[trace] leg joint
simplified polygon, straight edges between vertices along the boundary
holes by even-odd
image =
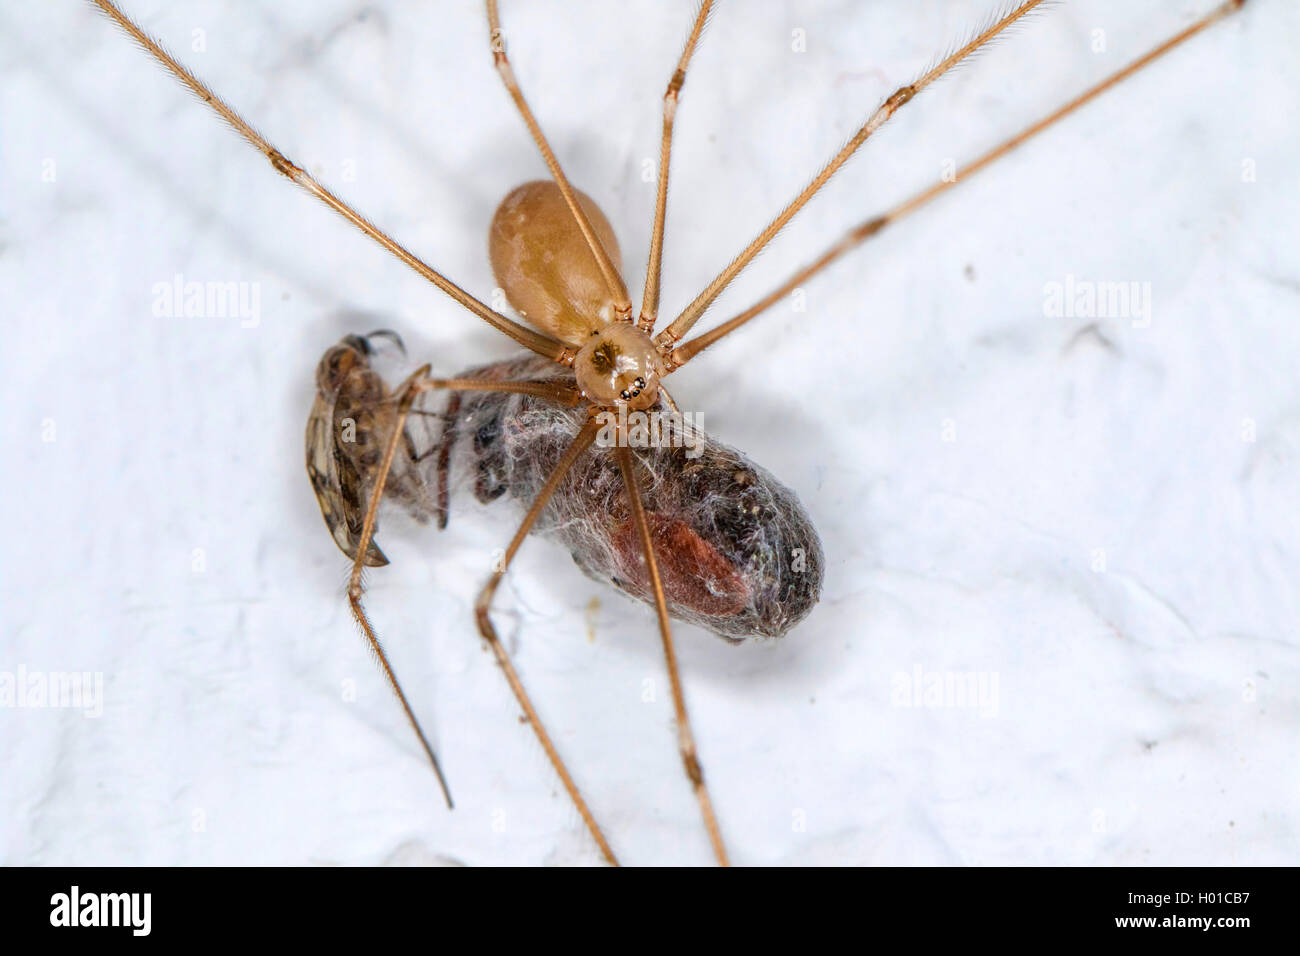
[[[888,217],[883,216],[879,216],[865,222],[852,230],[851,237],[853,242],[863,241],[878,233],[887,225],[889,221]]]
[[[693,750],[683,751],[682,756],[683,762],[687,776],[695,788],[699,788],[703,786],[703,772],[698,758]]]
[[[912,100],[918,91],[914,85],[907,85],[896,90],[888,99],[885,104],[886,107],[891,113]]]
[[[281,174],[292,180],[297,181],[297,175],[302,172],[297,166],[276,149],[271,149],[267,154],[268,159],[275,170]]]

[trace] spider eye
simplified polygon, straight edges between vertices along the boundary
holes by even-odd
[[[637,377],[634,382],[634,387],[638,392],[645,387],[646,383],[644,377]]]
[[[621,398],[626,401],[632,397],[627,389],[623,389],[620,394]]]

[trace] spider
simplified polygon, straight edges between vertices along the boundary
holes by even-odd
[[[897,111],[907,107],[922,90],[1040,4],[1017,4],[919,78],[888,97],[838,156],[731,264],[673,319],[656,327],[673,115],[689,64],[711,4],[701,6],[666,96],[656,204],[647,279],[639,308],[635,311],[601,232],[603,216],[585,209],[578,191],[569,185],[513,80],[494,4],[488,4],[489,37],[495,63],[548,163],[554,181],[535,200],[534,229],[561,235],[576,249],[567,255],[563,274],[578,276],[585,289],[603,288],[593,305],[531,328],[472,298],[384,236],[230,112],[225,118],[267,155],[275,169],[348,218],[480,318],[533,352],[573,372],[573,383],[563,388],[532,388],[542,383],[499,383],[488,391],[532,393],[535,398],[586,403],[597,410],[650,408],[661,392],[664,379],[806,282],[835,259],[949,188],[948,181],[881,215],[872,216],[759,303],[699,336],[688,335],[704,310],[858,148]],[[634,460],[623,444],[610,450],[623,474],[643,551],[672,684],[682,755],[718,860],[726,862],[725,848],[697,757],[675,664],[666,595],[659,581],[650,530],[637,501]],[[366,509],[349,596],[362,622],[360,571],[372,537],[375,507],[381,496],[386,463],[393,462],[404,427],[402,419],[420,391],[443,388],[459,392],[480,387],[462,380],[433,379],[425,374],[399,389],[398,419],[391,424],[378,479]],[[517,683],[514,687],[538,735],[603,853],[614,856]],[[479,625],[490,644],[501,654],[488,609],[504,568],[495,573],[476,606]],[[595,426],[582,427],[571,450],[562,457],[560,467],[571,465],[595,439]],[[541,308],[519,307],[527,292],[509,284],[507,263],[502,284],[511,305],[536,317]],[[545,501],[541,498],[505,552],[508,566]],[[1178,37],[1179,43],[1241,5],[1225,4]],[[997,150],[962,168],[953,182],[963,181],[1002,153]],[[136,38],[183,79],[182,68],[140,33]],[[1078,101],[1026,132],[1031,135],[1083,104]],[[533,233],[523,229],[525,245]],[[1095,86],[1088,98],[1103,91]],[[559,277],[541,283],[556,285]]]

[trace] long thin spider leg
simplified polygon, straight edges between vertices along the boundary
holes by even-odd
[[[216,95],[186,67],[173,57],[110,0],[91,1],[160,64],[214,110],[225,122],[269,160],[274,169],[318,199],[458,303],[529,350],[564,364],[571,364],[573,352],[559,340],[519,324],[492,309],[435,270],[372,223],[364,216],[317,181],[273,146],[233,109]]]
[[[449,808],[454,807],[449,788],[437,757],[413,711],[361,602],[364,592],[362,578],[365,558],[369,551],[374,532],[378,508],[399,446],[405,433],[405,424],[416,396],[424,391],[442,389],[511,392],[556,400],[564,404],[576,404],[577,393],[563,384],[543,382],[491,382],[468,379],[425,379],[417,377],[428,372],[427,366],[415,374],[398,393],[398,411],[392,433],[388,438],[365,515],[348,586],[348,599],[354,617],[361,628],[381,668],[418,738],[434,770]]]
[[[599,422],[592,417],[577,434],[547,479],[505,552],[504,557],[478,596],[475,608],[479,631],[492,649],[515,696],[546,754],[588,829],[607,861],[613,865],[619,865],[614,854],[543,725],[529,698],[504,646],[497,635],[490,616],[491,604],[497,588],[514,556],[559,485],[574,464],[593,442],[600,428]]]
[[[1040,5],[1045,0],[1025,0],[998,19],[909,85],[900,88],[888,97],[839,152],[822,169],[809,184],[672,322],[656,336],[655,340],[663,349],[680,341],[717,297],[730,283],[852,156],[864,142],[904,105],[939,78]]]
[[[416,393],[429,390],[446,389],[458,392],[473,391],[498,392],[520,394],[549,400],[568,407],[574,407],[582,401],[581,395],[574,386],[562,382],[544,381],[537,382],[523,381],[500,381],[459,378],[442,379],[430,378],[414,382],[412,388]]]
[[[699,759],[686,707],[663,585],[655,555],[650,529],[636,481],[632,456],[628,448],[620,443],[616,448],[616,454],[642,547],[654,599],[675,711],[679,749],[687,776],[693,787],[717,861],[721,866],[729,866],[729,861]]]
[[[662,135],[655,210],[646,279],[638,323],[642,331],[651,332],[657,319],[661,286],[661,271],[672,140],[675,116],[689,63],[711,10],[713,0],[703,0],[677,66],[668,84],[663,101]]]
[[[497,0],[486,0],[487,12],[494,65],[540,152],[580,229],[605,281],[619,317],[623,321],[631,321],[631,306],[625,286],[611,258],[598,237],[588,217],[577,200],[577,196],[530,108],[517,81],[507,56],[504,34],[500,27]]]
[[[943,193],[968,179],[1190,39],[1241,8],[1247,0],[1229,0],[1132,62],[957,171],[954,177],[937,182],[884,213],[857,224],[819,256],[753,305],[712,329],[681,344],[670,353],[668,364],[671,369],[679,368],[696,355],[760,314],[843,256],[883,230],[926,205]]]

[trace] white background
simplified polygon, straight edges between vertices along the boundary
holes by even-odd
[[[829,567],[820,607],[781,643],[732,647],[688,626],[677,631],[694,726],[727,839],[737,863],[1297,863],[1299,859],[1300,331],[1298,5],[1252,0],[1246,10],[869,245],[808,287],[805,313],[783,304],[675,378],[676,400],[799,492],[821,531]],[[370,576],[373,617],[445,763],[459,808],[448,813],[412,736],[350,621],[343,592],[348,564],[329,539],[302,468],[302,437],[316,360],[340,335],[389,325],[443,374],[513,352],[510,344],[283,180],[86,3],[54,0],[0,11],[0,278],[3,284],[0,671],[102,671],[103,717],[56,709],[0,708],[0,863],[575,863],[598,857],[473,627],[471,601],[519,516],[505,501],[485,510],[460,496],[445,534],[389,519],[379,538],[394,564]],[[483,11],[472,2],[131,0],[129,10],[283,150],[472,292],[491,296],[485,227],[499,198],[545,170],[491,68]],[[986,17],[992,1],[802,2],[722,2],[704,38],[679,111],[668,226],[664,312],[678,312],[890,93]],[[527,544],[497,602],[519,669],[614,845],[627,863],[707,863],[708,847],[676,753],[662,662],[650,612],[584,579],[556,544]],[[1081,0],[1057,5],[906,107],[719,302],[708,322],[743,308],[849,227],[937,179],[945,160],[967,161],[1188,23],[1213,0]],[[503,21],[515,70],[572,179],[601,203],[622,240],[629,288],[640,291],[654,196],[642,166],[658,153],[659,101],[695,9],[688,3],[504,2]],[[1066,278],[1152,283],[1151,325],[1044,316],[1044,286]],[[153,316],[152,287],[181,273],[187,280],[260,283],[261,321]],[[915,671],[997,676],[997,709],[899,707],[896,682]]]

